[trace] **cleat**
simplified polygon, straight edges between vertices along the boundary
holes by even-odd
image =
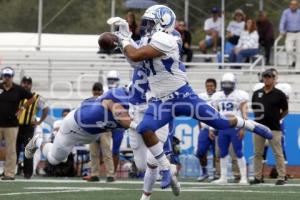
[[[207,174],[203,174],[203,175],[197,178],[198,183],[199,182],[203,182],[209,178],[209,175]]]
[[[246,179],[242,179],[239,181],[239,185],[249,185],[248,180]]]
[[[221,185],[229,183],[228,182],[228,180],[223,178],[221,178],[219,179],[211,182],[211,183]]]
[[[167,188],[171,185],[172,179],[171,171],[169,170],[162,170],[160,173],[162,177],[161,181],[161,185],[160,185],[162,189],[166,189]]]
[[[28,159],[34,158],[33,157],[36,150],[37,150],[36,141],[40,136],[41,135],[37,134],[33,136],[33,137],[28,143],[25,148],[25,157]]]
[[[273,135],[271,130],[266,126],[255,122],[254,124],[255,126],[253,130],[254,133],[261,136],[262,137],[270,140],[271,139],[273,138]]]
[[[179,182],[178,181],[176,176],[174,174],[171,179],[171,188],[174,195],[175,196],[179,196],[181,191],[181,187]]]

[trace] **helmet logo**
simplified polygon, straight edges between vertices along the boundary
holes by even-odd
[[[171,25],[172,25],[172,24],[174,20],[174,18],[172,12],[168,9],[164,7],[158,9],[160,10],[157,12],[158,17],[157,15],[158,20],[159,19],[161,19],[161,26],[163,27],[167,27]]]

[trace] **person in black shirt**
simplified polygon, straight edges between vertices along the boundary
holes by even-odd
[[[282,133],[280,127],[280,120],[285,117],[288,113],[288,104],[286,96],[283,92],[275,88],[276,81],[275,74],[273,70],[268,69],[262,74],[264,85],[262,89],[255,91],[252,97],[252,107],[255,117],[255,121],[265,125],[271,129],[273,133],[273,139],[269,141],[275,156],[276,160],[276,166],[278,173],[278,179],[275,185],[281,185],[285,184],[286,169],[282,149],[282,145],[281,141],[282,137]],[[254,161],[255,179],[250,183],[255,184],[263,182],[262,178],[263,156],[265,143],[265,139],[255,134],[254,139]]]
[[[4,177],[2,177],[2,180],[14,180],[16,163],[16,142],[18,131],[18,117],[22,114],[23,110],[33,103],[34,99],[32,93],[28,92],[23,88],[17,84],[13,83],[14,70],[10,67],[6,67],[1,70],[1,77],[3,82],[0,85],[0,139],[4,138],[5,142],[5,150],[6,148],[5,158]],[[28,99],[27,103],[23,105],[23,106],[19,108],[19,104],[22,99]]]

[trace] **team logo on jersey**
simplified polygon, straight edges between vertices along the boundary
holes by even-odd
[[[258,95],[259,98],[262,98],[263,94],[263,92],[259,92]]]

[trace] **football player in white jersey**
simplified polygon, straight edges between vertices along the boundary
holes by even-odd
[[[224,115],[228,114],[232,114],[237,115],[241,117],[246,120],[248,113],[247,108],[247,104],[249,99],[249,95],[245,91],[236,89],[236,79],[234,74],[230,73],[225,73],[222,78],[221,83],[221,91],[215,93],[212,97],[212,105],[218,109]],[[221,178],[213,182],[217,184],[226,184],[228,180],[227,179],[227,169],[229,149],[230,144],[232,144],[235,153],[237,157],[239,169],[240,169],[241,178],[239,184],[248,184],[247,175],[247,170],[246,161],[243,154],[243,139],[245,130],[240,128],[232,128],[224,130],[218,130],[218,144],[220,151],[220,158]]]
[[[143,66],[147,70],[147,74],[150,88],[153,97],[146,111],[142,122],[137,125],[137,132],[142,135],[143,140],[150,151],[160,164],[162,177],[161,187],[166,188],[170,186],[172,177],[170,169],[170,164],[156,135],[155,131],[167,124],[177,116],[189,116],[201,121],[216,129],[226,129],[234,127],[245,128],[266,138],[272,138],[272,133],[267,127],[250,120],[245,120],[238,116],[223,116],[217,110],[210,106],[197,95],[189,85],[187,80],[184,66],[180,61],[179,48],[177,42],[177,38],[170,34],[174,29],[176,17],[174,13],[169,7],[161,5],[157,5],[151,7],[146,10],[142,18],[146,23],[146,31],[150,38],[148,44],[139,48],[134,47],[131,43],[131,33],[126,22],[116,21],[111,24],[119,25],[119,30],[115,33],[119,38],[124,53],[132,62],[143,62]]]
[[[215,140],[213,137],[212,130],[210,130],[208,126],[202,123],[199,124],[200,131],[198,137],[197,149],[196,156],[198,157],[202,171],[201,175],[197,180],[200,182],[202,182],[209,178],[208,172],[207,169],[207,153],[209,149],[211,149],[215,162]],[[200,92],[199,97],[205,101],[210,104],[212,95],[216,92],[217,84],[216,80],[210,78],[205,81],[206,92],[201,93]]]

